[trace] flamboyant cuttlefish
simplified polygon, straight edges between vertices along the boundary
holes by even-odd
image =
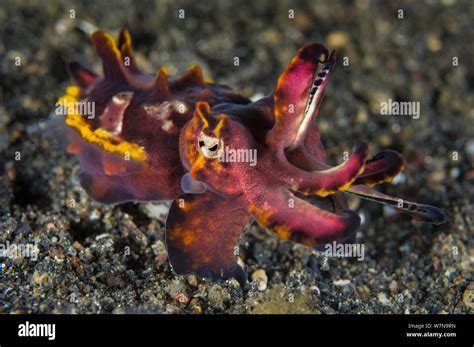
[[[368,145],[361,142],[347,160],[335,167],[327,165],[318,127],[314,122],[330,74],[335,65],[335,55],[319,44],[309,44],[300,50],[281,75],[272,93],[254,102],[227,87],[204,79],[200,66],[192,66],[186,74],[178,78],[169,77],[163,67],[155,76],[141,72],[132,54],[130,34],[124,29],[120,34],[118,46],[109,34],[100,31],[93,33],[92,42],[103,63],[103,78],[75,63],[70,64],[70,70],[78,85],[70,86],[58,104],[64,106],[69,152],[80,158],[80,183],[95,200],[105,203],[140,201],[173,200],[166,222],[166,242],[172,267],[177,274],[195,274],[216,279],[234,277],[244,283],[246,274],[236,261],[235,249],[243,232],[255,221],[262,227],[275,232],[284,240],[291,240],[311,247],[334,241],[343,241],[353,236],[360,223],[358,214],[348,209],[343,192],[391,206],[419,220],[436,224],[445,222],[446,218],[442,210],[435,207],[402,200],[377,192],[369,187],[390,181],[404,169],[404,158],[393,150],[385,150],[368,159]],[[89,103],[94,107],[79,107]]]

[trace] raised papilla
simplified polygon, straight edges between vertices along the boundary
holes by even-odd
[[[280,76],[271,94],[254,102],[227,87],[205,80],[200,66],[193,66],[182,77],[169,77],[163,68],[153,75],[140,71],[132,54],[130,34],[124,29],[120,35],[118,46],[110,35],[100,31],[93,34],[92,42],[103,63],[103,78],[74,62],[69,67],[78,85],[67,87],[67,94],[59,100],[61,104],[93,103],[95,114],[85,114],[68,107],[65,117],[68,140],[68,151],[78,157],[80,164],[79,178],[82,186],[95,200],[105,203],[118,203],[126,201],[148,201],[173,200],[166,222],[166,242],[172,268],[178,274],[195,274],[215,279],[234,277],[244,283],[246,279],[245,271],[237,264],[235,251],[241,236],[253,222],[278,234],[283,240],[291,240],[312,247],[334,241],[350,240],[361,222],[358,214],[348,209],[344,192],[391,206],[421,221],[437,224],[445,222],[446,218],[442,210],[435,207],[398,199],[373,190],[371,186],[390,181],[404,169],[404,157],[392,150],[385,150],[368,159],[368,146],[365,142],[358,145],[349,159],[336,167],[328,166],[315,119],[331,72],[335,64],[335,55],[319,44],[309,44],[300,50]],[[256,155],[252,163],[248,159],[252,153]]]

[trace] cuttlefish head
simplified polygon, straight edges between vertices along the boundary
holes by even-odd
[[[205,185],[215,192],[222,195],[235,195],[239,193],[239,187],[235,184],[239,176],[243,174],[248,167],[248,163],[233,160],[229,160],[228,152],[247,151],[254,150],[253,140],[247,129],[227,115],[223,114],[212,115],[211,108],[207,102],[197,102],[193,118],[185,127],[181,136],[181,157],[183,164],[188,171],[191,179],[195,181],[205,182]]]

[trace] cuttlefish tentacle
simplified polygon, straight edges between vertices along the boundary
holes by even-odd
[[[367,200],[373,201],[393,207],[399,212],[407,214],[413,217],[415,220],[432,223],[438,225],[446,222],[447,217],[441,209],[430,205],[422,204],[391,196],[386,194],[381,193],[373,189],[363,185],[353,185],[346,192]]]

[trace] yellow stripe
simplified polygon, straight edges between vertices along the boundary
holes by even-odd
[[[365,169],[365,165],[366,164],[362,165],[357,174],[348,182],[335,190],[328,190],[322,189],[315,192],[314,193],[315,195],[323,197],[334,194],[339,191],[344,191],[348,189],[357,178],[364,170]]]
[[[70,95],[63,95],[58,99],[58,103],[62,103],[60,104],[67,103],[74,103],[78,101],[79,100],[75,97]]]
[[[107,152],[120,154],[124,155],[128,153],[132,159],[139,161],[144,161],[146,157],[144,150],[138,145],[124,141],[115,144],[112,140],[114,139],[113,135],[103,129],[99,128],[93,131],[81,115],[71,113],[67,115],[65,120],[66,124],[76,129],[84,140],[97,145],[105,151]],[[80,92],[80,88],[76,86],[68,86],[66,89],[67,95],[63,95],[58,99],[58,103],[73,103],[78,102],[77,96]]]
[[[225,115],[221,115],[220,121],[218,123],[213,131],[217,138],[221,137],[220,136],[220,132],[227,118]]]
[[[78,97],[80,95],[81,89],[79,86],[71,85],[67,87],[66,88],[66,94],[72,97]]]
[[[209,124],[206,118],[199,112],[197,112],[203,123],[204,123],[203,128],[204,129],[208,128],[209,126]]]
[[[204,78],[204,82],[207,84],[211,84],[215,83],[214,79],[212,77],[208,76]]]
[[[170,74],[170,71],[168,67],[164,65],[160,67],[160,71],[161,69],[166,75],[167,76],[171,75]]]
[[[123,141],[116,144],[112,142],[113,136],[103,129],[99,128],[93,131],[81,115],[73,115],[69,114],[66,118],[66,124],[76,129],[84,140],[97,145],[107,152],[120,154],[124,155],[128,153],[132,159],[139,161],[144,161],[146,157],[144,149],[135,144]]]

